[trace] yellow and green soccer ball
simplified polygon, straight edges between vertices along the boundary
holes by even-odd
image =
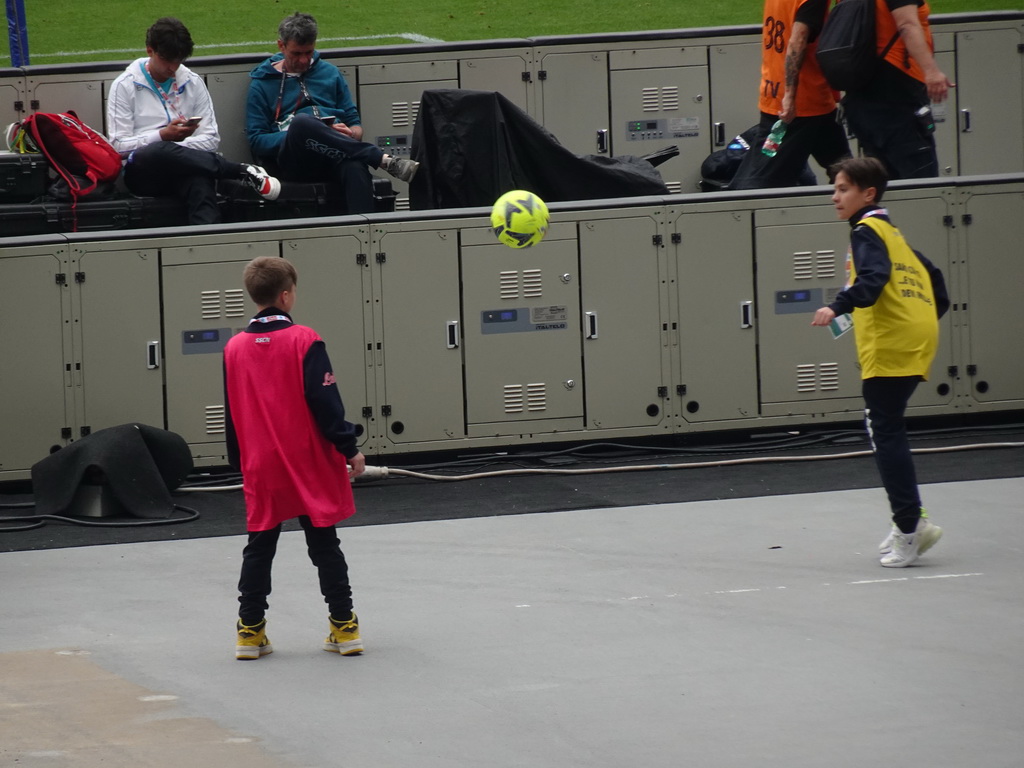
[[[501,196],[494,204],[491,215],[491,223],[498,240],[508,246],[516,249],[527,248],[537,244],[543,239],[547,231],[549,220],[549,212],[545,203],[534,193],[523,190],[513,190]]]

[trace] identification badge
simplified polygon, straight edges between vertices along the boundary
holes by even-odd
[[[852,329],[853,325],[853,320],[850,314],[844,314],[835,317],[829,325],[830,330],[834,339],[837,339]]]

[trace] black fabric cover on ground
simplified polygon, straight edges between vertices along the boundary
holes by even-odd
[[[31,467],[31,478],[35,496],[36,514],[63,515],[71,505],[78,488],[83,482],[108,485],[116,500],[133,515],[146,518],[164,518],[172,514],[174,502],[169,491],[178,488],[193,469],[191,451],[183,438],[175,433],[141,424],[125,424],[97,431],[46,457]]]
[[[669,190],[651,162],[632,156],[576,155],[559,143],[558,139],[500,93],[452,89],[424,90],[413,137],[413,158],[422,164],[410,187],[410,206],[413,210],[489,206],[501,195],[515,188],[534,192],[547,202],[669,194]]]

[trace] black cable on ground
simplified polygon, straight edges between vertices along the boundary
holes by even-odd
[[[197,510],[174,503],[173,508],[189,513],[187,517],[177,518],[153,519],[113,522],[104,522],[88,520],[57,515],[0,516],[0,533],[24,531],[35,529],[42,527],[49,521],[63,522],[88,527],[115,528],[128,528],[166,525],[190,522],[199,518],[200,514]],[[24,504],[0,505],[6,508],[15,508],[34,507],[34,503]],[[28,525],[9,527],[2,525],[8,522],[30,522]]]

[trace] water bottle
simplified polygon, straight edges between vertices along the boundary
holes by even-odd
[[[769,157],[775,157],[782,142],[787,129],[787,124],[779,119],[773,126],[764,143],[762,150],[763,154]]]

